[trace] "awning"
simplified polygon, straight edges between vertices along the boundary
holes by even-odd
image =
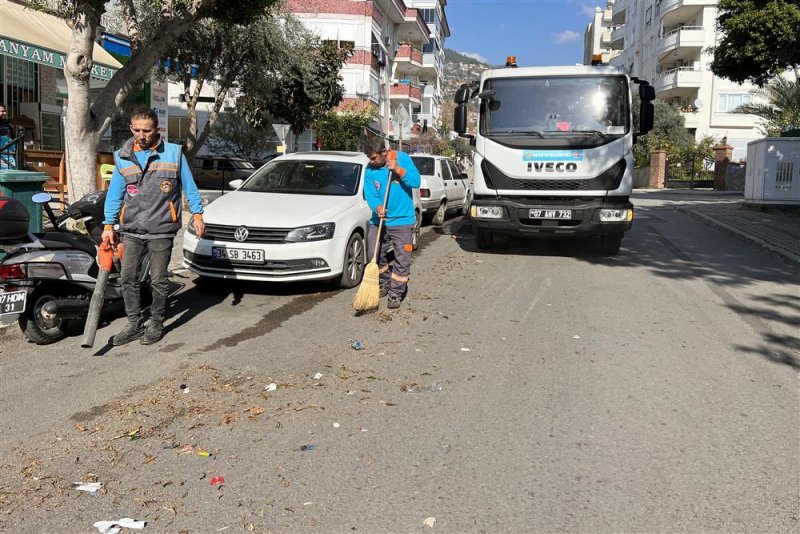
[[[65,21],[54,16],[32,10],[8,0],[0,0],[0,54],[21,59],[56,68],[63,69],[70,45],[72,34]],[[100,46],[95,43],[93,55],[92,77],[103,80],[109,80],[122,65]]]

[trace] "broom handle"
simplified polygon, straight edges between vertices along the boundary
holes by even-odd
[[[380,244],[380,238],[382,227],[384,222],[384,218],[380,216],[376,240],[375,248],[371,262],[376,262],[377,258],[378,249]],[[388,174],[388,178],[386,190],[384,197],[383,205],[384,211],[388,202],[389,191],[391,186],[392,180],[392,171],[390,170]]]

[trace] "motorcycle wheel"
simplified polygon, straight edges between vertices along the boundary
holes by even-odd
[[[54,321],[49,321],[42,316],[41,310],[45,303],[62,298],[54,292],[45,290],[41,291],[34,291],[31,295],[30,304],[26,307],[26,311],[19,317],[19,325],[25,335],[29,340],[38,345],[52,344],[66,337],[69,331],[70,321],[63,319],[57,319]]]

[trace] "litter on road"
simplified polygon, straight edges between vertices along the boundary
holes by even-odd
[[[323,376],[323,374],[319,372],[313,376],[313,379],[318,380],[322,378]]]
[[[265,387],[265,389],[267,392],[271,392],[277,390],[278,386],[274,383],[271,383]]]
[[[358,340],[354,340],[351,345],[351,349],[352,348],[355,350],[362,350],[363,348],[363,344],[362,342]]]
[[[437,519],[434,517],[428,517],[423,521],[423,525],[433,528]]]
[[[225,480],[223,476],[215,476],[210,478],[210,484],[213,486],[217,485],[221,485],[225,483]]]
[[[147,521],[138,521],[131,518],[123,518],[115,521],[101,521],[95,522],[93,526],[102,534],[118,534],[123,528],[136,529],[142,529],[147,525]]]
[[[300,451],[311,451],[316,449],[316,445],[312,444],[305,444],[307,445],[303,445],[300,447]]]
[[[75,482],[72,489],[88,492],[93,495],[102,488],[103,482],[90,482],[92,483]]]

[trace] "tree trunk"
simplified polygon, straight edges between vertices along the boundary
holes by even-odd
[[[214,104],[208,115],[207,119],[202,132],[195,140],[190,150],[187,147],[187,158],[192,161],[209,137],[212,129],[217,120],[225,98],[229,89],[228,85],[224,84],[219,86],[216,92]],[[196,132],[197,129],[196,124],[197,119],[196,112],[193,114],[190,110],[190,119],[193,123],[191,129]]]
[[[65,133],[68,193],[71,203],[79,199],[86,194],[96,189],[96,157],[98,149],[100,134],[91,110],[90,77],[94,39],[99,22],[99,13],[83,12],[78,15],[72,29],[72,40],[66,59],[64,71],[68,89],[69,99],[67,110]]]

